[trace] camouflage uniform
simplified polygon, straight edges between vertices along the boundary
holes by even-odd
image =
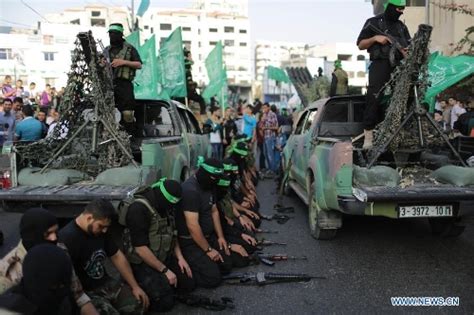
[[[94,290],[87,292],[94,306],[101,315],[138,314],[143,314],[144,312],[143,306],[134,296],[129,286],[116,279],[110,278],[105,284]]]

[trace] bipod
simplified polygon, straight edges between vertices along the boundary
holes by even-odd
[[[400,125],[384,144],[374,149],[372,159],[368,162],[367,168],[370,168],[387,149],[390,144],[403,128],[411,119],[413,116],[416,120],[419,143],[421,148],[425,148],[425,141],[422,126],[422,118],[426,119],[430,124],[436,130],[455,156],[457,157],[463,166],[468,167],[460,155],[452,145],[444,132],[429,114],[428,111],[419,104],[417,85],[415,84],[413,87],[415,105],[408,114]]]

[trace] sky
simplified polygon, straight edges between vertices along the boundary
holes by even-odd
[[[249,0],[249,15],[251,26],[251,40],[276,40],[319,44],[333,42],[355,42],[365,20],[372,15],[372,6],[370,1],[364,0]],[[120,6],[131,6],[131,0],[39,0],[0,0],[0,25],[23,27],[34,25],[41,19],[40,15],[60,12],[66,8],[82,6],[88,4],[98,4]],[[151,0],[151,7],[161,7],[180,8],[189,6],[191,0]],[[135,8],[139,5],[140,0],[135,0]]]

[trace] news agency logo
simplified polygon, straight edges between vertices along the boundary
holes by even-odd
[[[391,297],[391,302],[392,306],[399,306],[422,307],[427,307],[431,306],[440,307],[446,306],[450,307],[455,306],[460,306],[460,301],[459,297],[445,297],[447,298],[441,297]]]

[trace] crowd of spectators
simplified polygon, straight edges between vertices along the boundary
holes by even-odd
[[[52,135],[54,127],[59,119],[59,113],[55,110],[60,104],[62,96],[64,93],[64,88],[58,91],[47,83],[43,91],[39,90],[34,82],[29,83],[29,88],[24,88],[22,80],[17,80],[13,87],[11,76],[7,75],[1,83],[0,106],[0,146],[9,141],[25,141],[30,142],[39,140]]]
[[[222,108],[215,106],[210,107],[210,117],[205,123],[210,129],[210,141],[212,148],[212,157],[222,159],[227,146],[231,144],[233,138],[237,135],[245,134],[251,141],[251,145],[252,153],[255,157],[257,169],[264,175],[270,177],[278,175],[280,168],[281,154],[288,138],[292,130],[292,118],[287,108],[278,109],[276,105],[271,105],[267,103],[262,104],[258,99],[252,104],[240,104],[237,108],[229,107],[225,109],[224,115],[222,115]]]
[[[436,103],[434,118],[443,130],[448,133],[461,134],[465,136],[474,136],[474,134],[471,134],[474,127],[474,100],[466,101],[460,100],[450,96],[448,100],[439,99]]]

